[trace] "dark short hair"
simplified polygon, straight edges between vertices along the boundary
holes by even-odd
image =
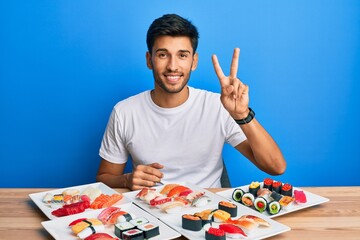
[[[192,45],[193,50],[193,54],[195,54],[198,44],[199,33],[197,29],[189,20],[185,19],[178,15],[174,14],[166,14],[161,17],[154,20],[150,26],[147,33],[147,37],[146,41],[148,50],[151,53],[154,43],[157,37],[162,36],[184,36],[189,37]]]

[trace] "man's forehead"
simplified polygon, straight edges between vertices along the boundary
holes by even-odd
[[[178,36],[174,37],[170,36],[161,36],[156,38],[153,47],[153,52],[165,51],[168,52],[187,52],[192,53],[193,51],[192,45],[189,37],[183,36]]]

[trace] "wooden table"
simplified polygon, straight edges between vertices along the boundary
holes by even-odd
[[[360,239],[360,187],[307,187],[303,189],[317,194],[330,199],[330,202],[315,206],[274,218],[273,219],[290,227],[291,231],[278,235],[268,239],[304,239],[308,240],[313,239],[339,239],[343,240],[350,239]],[[10,188],[6,189],[0,189],[0,240],[27,239],[35,240],[46,239],[53,239],[49,233],[42,227],[41,222],[48,219],[41,211],[31,200],[28,195],[31,193],[42,192],[51,189],[23,189],[19,188],[15,189]],[[115,189],[121,192],[127,191],[124,189]],[[209,189],[215,192],[220,189]]]

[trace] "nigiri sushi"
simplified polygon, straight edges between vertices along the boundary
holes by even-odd
[[[225,233],[227,238],[240,238],[244,236],[245,237],[247,236],[243,230],[239,227],[231,224],[228,224],[224,223],[226,224],[221,224],[219,225],[219,229],[223,230]]]

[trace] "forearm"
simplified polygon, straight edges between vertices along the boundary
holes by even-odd
[[[129,188],[130,190],[129,184],[129,180],[130,174],[128,173],[120,175],[115,175],[108,173],[101,173],[103,174],[98,174],[96,178],[97,181],[102,182],[110,187],[115,188]]]
[[[278,146],[274,140],[256,119],[255,117],[252,121],[246,124],[239,125],[247,138],[247,142],[251,150],[250,159],[257,167],[266,172],[270,174],[275,175],[281,174],[285,171],[286,163],[281,151]]]

